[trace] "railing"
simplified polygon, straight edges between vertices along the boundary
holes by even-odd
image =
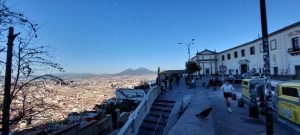
[[[166,123],[165,124],[166,120],[166,117],[165,119],[164,112],[172,105],[169,105],[165,108],[164,109],[160,115],[159,120],[157,122],[155,129],[153,133],[153,135],[155,135],[155,133],[156,133],[158,129],[158,125],[159,125],[161,120],[163,120],[163,124],[164,123],[162,127],[161,127],[163,130]]]
[[[127,121],[124,125],[120,130],[118,134],[119,135],[136,135],[138,132],[138,130],[141,125],[143,121],[150,109],[152,104],[160,92],[160,90],[156,87],[151,87],[147,94],[146,95],[140,103],[133,113],[131,113]]]

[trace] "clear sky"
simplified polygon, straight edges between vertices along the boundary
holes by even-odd
[[[53,60],[62,64],[67,72],[84,73],[115,73],[127,68],[132,68],[145,67],[155,71],[159,65],[163,69],[184,69],[184,63],[188,58],[186,46],[176,44],[179,42],[188,42],[194,38],[196,39],[191,49],[192,57],[199,50],[207,49],[221,51],[244,43],[256,39],[261,31],[259,5],[259,0],[7,0],[7,4],[23,13],[36,23],[43,25],[39,32],[39,42],[43,44],[51,45],[56,58]],[[269,32],[277,30],[300,20],[300,0],[266,0],[267,4],[268,26]]]

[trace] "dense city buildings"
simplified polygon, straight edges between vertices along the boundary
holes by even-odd
[[[116,88],[132,88],[145,81],[154,80],[157,76],[152,74],[148,75],[132,76],[127,75],[119,76],[113,76],[93,77],[82,79],[68,79],[64,80],[64,84],[62,85],[51,82],[47,82],[46,88],[41,91],[40,98],[47,105],[51,105],[54,107],[41,112],[39,114],[32,117],[32,121],[30,125],[28,125],[28,121],[26,120],[21,121],[20,123],[12,127],[13,130],[20,130],[34,127],[44,125],[47,123],[54,123],[65,120],[68,120],[68,116],[72,115],[71,119],[75,119],[79,116],[82,120],[82,115],[74,115],[86,112],[91,112],[96,111],[95,106],[103,103],[109,100],[114,100],[116,96],[115,93]],[[13,111],[11,115],[17,115]],[[19,104],[17,103],[13,103],[12,106]],[[18,102],[22,101],[16,100]],[[2,95],[1,98],[2,101]]]
[[[226,74],[231,74],[236,75],[250,72],[263,73],[263,57],[262,42],[260,38],[254,40],[238,46],[219,52],[211,51],[206,49],[202,52],[198,52],[191,60],[198,63],[203,69],[199,73],[207,75],[212,74],[219,73],[219,66],[224,65],[227,67]],[[300,51],[300,46],[299,42],[300,34],[300,22],[297,22],[269,34],[270,61],[271,67],[271,74],[274,76],[290,76],[296,78],[300,78],[300,57],[299,59]]]

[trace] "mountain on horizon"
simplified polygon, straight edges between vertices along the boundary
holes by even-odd
[[[63,79],[86,79],[96,77],[102,77],[111,75],[109,74],[101,74],[85,73],[62,73],[60,74],[54,74],[57,76]]]
[[[156,74],[156,72],[155,72],[143,67],[141,67],[137,69],[132,69],[130,68],[123,71],[119,73],[113,75],[116,76],[127,75],[134,76],[141,75],[152,74]]]
[[[93,78],[109,76],[120,76],[125,75],[134,76],[150,74],[155,74],[157,73],[146,68],[141,67],[141,68],[136,69],[132,69],[130,68],[123,71],[119,73],[113,74],[101,74],[85,73],[67,73],[53,74],[59,77],[63,79],[84,79]]]

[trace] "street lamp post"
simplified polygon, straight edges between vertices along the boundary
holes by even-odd
[[[187,46],[188,50],[188,61],[190,61],[190,45],[195,43],[192,42],[196,39],[192,39],[189,43],[179,43],[177,44],[182,44]]]
[[[272,106],[272,98],[270,85],[270,58],[268,40],[268,35],[267,24],[266,7],[265,0],[260,0],[260,5],[261,21],[262,35],[263,53],[264,67],[265,85],[266,101],[265,99],[266,105],[266,134],[268,135],[272,135],[273,133],[273,122],[272,109],[271,104]]]

